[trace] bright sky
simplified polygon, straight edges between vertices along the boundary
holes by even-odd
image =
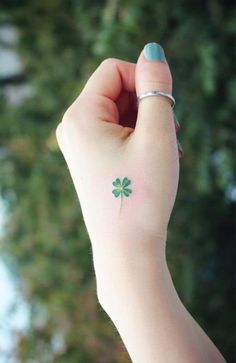
[[[3,259],[3,256],[0,255],[0,363],[18,363],[14,356],[14,338],[12,332],[13,330],[18,331],[23,329],[27,326],[28,318],[28,311],[27,306],[20,296],[10,272]],[[0,78],[2,78],[20,73],[22,70],[22,63],[14,48],[17,38],[17,30],[10,24],[0,24]],[[0,198],[0,244],[1,242],[1,238],[4,234],[4,224],[7,218],[7,211],[4,202]],[[14,303],[15,309],[11,311]]]
[[[14,49],[10,47],[14,46],[17,40],[17,32],[15,28],[11,25],[9,24],[0,24],[0,45],[1,43],[0,50],[0,78],[14,75],[15,74],[20,74],[22,71],[23,67],[20,58]]]
[[[14,349],[14,339],[12,334],[12,330],[20,330],[24,329],[27,325],[28,319],[28,311],[26,303],[24,303],[18,293],[12,277],[8,269],[0,255],[0,363],[15,363],[18,361],[13,357]],[[0,237],[2,237],[4,233],[4,224],[6,220],[6,210],[3,201],[0,200]],[[13,304],[16,304],[16,309],[10,313]]]

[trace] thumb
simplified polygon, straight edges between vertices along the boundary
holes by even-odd
[[[144,48],[139,57],[136,68],[135,79],[135,83],[137,96],[149,91],[161,91],[167,93],[172,94],[172,76],[162,47],[156,43],[148,43]],[[175,126],[171,104],[167,98],[162,96],[152,96],[150,97],[146,97],[140,100],[136,125],[136,134],[138,134],[142,137],[154,138],[156,140],[164,135],[175,140],[175,145],[176,143]]]

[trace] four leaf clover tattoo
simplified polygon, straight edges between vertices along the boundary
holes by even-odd
[[[116,178],[112,183],[115,188],[112,192],[114,196],[116,198],[120,196],[121,198],[120,211],[121,211],[123,199],[123,196],[128,197],[129,197],[132,192],[133,191],[129,188],[127,187],[131,184],[131,180],[130,180],[126,177],[124,177],[122,181],[120,178]]]

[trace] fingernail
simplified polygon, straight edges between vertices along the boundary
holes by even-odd
[[[177,133],[180,129],[180,125],[176,117],[175,113],[173,113],[174,120],[176,129],[176,131]]]
[[[155,61],[164,62],[165,60],[165,54],[163,48],[158,44],[154,42],[153,42],[145,45],[144,50],[144,54],[147,60],[151,61]]]
[[[177,143],[179,154],[180,158],[181,157],[185,154],[184,153],[183,149],[179,141],[178,140],[177,138]]]

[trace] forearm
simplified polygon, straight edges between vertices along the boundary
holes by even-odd
[[[136,243],[135,248],[131,254],[127,256],[127,251],[133,250],[128,248],[125,255],[122,250],[116,255],[109,257],[109,262],[107,256],[99,256],[99,252],[94,254],[94,261],[97,281],[99,301],[114,323],[134,363],[146,363],[167,362],[184,363],[199,362],[203,363],[216,362],[226,362],[212,342],[189,314],[181,302],[174,287],[163,252],[164,244],[156,243],[156,249],[143,249],[142,253],[135,249],[141,249],[141,245]]]

